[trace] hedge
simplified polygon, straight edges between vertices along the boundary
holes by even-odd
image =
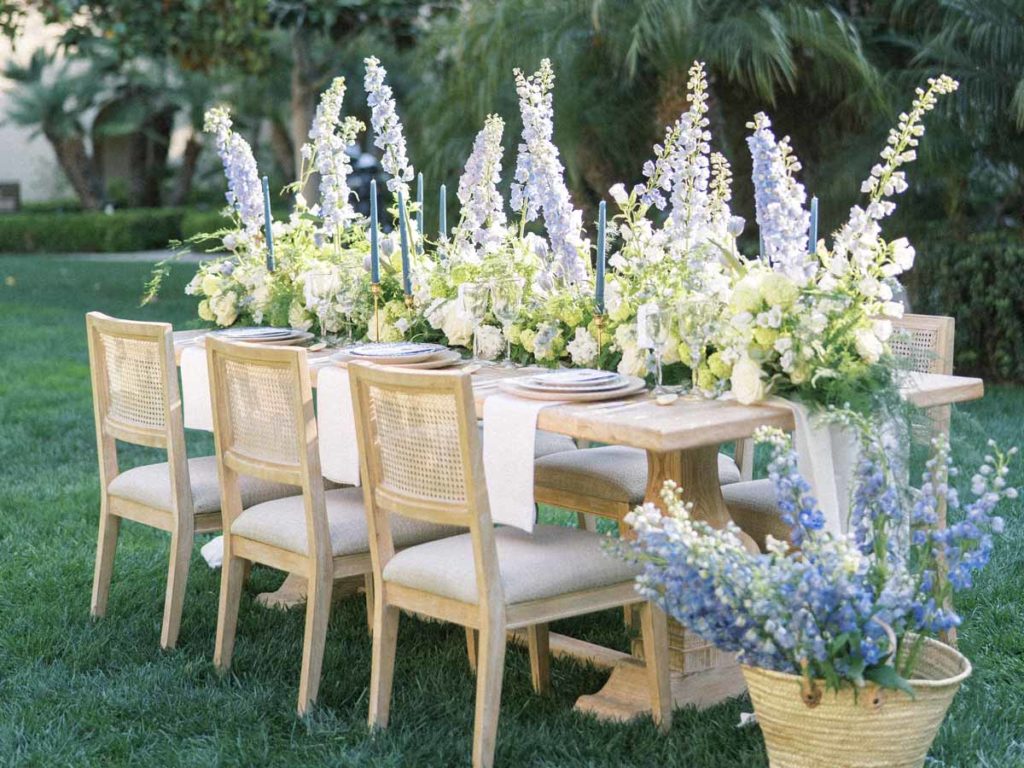
[[[183,221],[185,213],[182,209],[135,209],[118,211],[108,214],[100,212],[0,214],[0,252],[30,253],[35,252],[109,252],[162,249],[172,240],[181,238]]]
[[[957,373],[979,375],[996,381],[1024,381],[1024,231],[1007,229],[971,235],[962,241],[933,237],[917,244],[918,256],[910,288],[913,310],[920,313],[952,315],[956,319],[955,364]]]

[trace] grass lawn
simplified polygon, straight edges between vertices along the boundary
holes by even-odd
[[[231,765],[438,766],[469,764],[474,688],[460,628],[403,617],[390,729],[372,738],[365,727],[370,655],[362,598],[337,603],[331,621],[318,708],[306,719],[295,718],[303,613],[269,612],[252,604],[252,594],[276,586],[282,576],[257,568],[242,605],[233,670],[222,680],[211,668],[219,573],[206,568],[196,548],[178,649],[165,653],[158,646],[169,538],[128,522],[122,528],[107,618],[93,623],[88,615],[98,507],[97,470],[83,315],[94,308],[118,316],[195,325],[194,302],[180,291],[195,267],[177,265],[158,304],[140,309],[137,304],[148,265],[13,257],[0,259],[0,763],[7,765]],[[648,720],[629,725],[604,724],[571,710],[577,696],[599,689],[607,673],[566,661],[553,662],[553,697],[532,695],[525,651],[511,648],[508,655],[496,759],[500,766],[767,766],[760,731],[734,727],[750,702],[742,699],[702,713],[677,710],[670,735],[660,737]],[[989,570],[958,603],[965,616],[960,645],[974,665],[932,750],[929,766],[1024,766],[1024,523],[1018,501]],[[968,467],[981,457],[988,436],[1006,445],[1023,443],[1024,390],[992,386],[985,400],[959,409],[953,421],[958,457]],[[565,623],[559,628],[621,648],[626,643],[618,611]],[[212,450],[208,435],[189,435],[192,455]],[[153,453],[126,451],[127,465],[152,461]],[[1024,484],[1019,465],[1012,482]]]

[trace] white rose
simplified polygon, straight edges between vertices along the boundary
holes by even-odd
[[[622,348],[623,354],[617,368],[618,372],[624,375],[637,376],[641,377],[646,376],[647,370],[647,351],[639,347],[634,343]]]
[[[304,307],[299,302],[293,302],[289,309],[288,321],[291,328],[304,331],[308,330],[313,324],[313,320]]]
[[[209,300],[209,309],[213,313],[216,323],[221,326],[229,326],[233,324],[238,316],[238,311],[236,299],[234,293],[228,292],[217,295]]]
[[[763,378],[763,373],[760,365],[748,356],[744,356],[733,365],[730,379],[732,391],[740,403],[749,404],[757,402],[763,399],[766,393]]]
[[[198,306],[198,314],[201,319],[210,322],[214,321],[214,315],[210,309],[208,300],[202,300]]]
[[[220,277],[214,274],[205,274],[202,278],[199,284],[202,294],[208,297],[212,297],[220,292],[222,283]]]
[[[623,183],[617,183],[608,190],[610,195],[617,205],[622,206],[626,204],[628,200],[628,195]]]
[[[890,302],[883,302],[881,310],[883,315],[887,317],[896,318],[902,318],[904,313],[904,306],[902,302],[896,301],[892,301]]]
[[[876,320],[873,324],[874,335],[883,343],[887,341],[892,336],[893,328],[891,321],[885,320]]]
[[[444,308],[441,325],[441,329],[447,338],[449,343],[454,346],[470,346],[474,329],[474,319],[470,315],[460,312],[456,302],[449,302]]]
[[[499,357],[505,350],[505,340],[502,331],[498,328],[494,326],[482,324],[476,328],[476,334],[477,350],[480,357],[485,360],[493,360]]]
[[[567,350],[571,357],[573,364],[580,366],[586,366],[592,364],[596,359],[598,355],[598,347],[596,341],[586,328],[581,327],[577,327],[575,331],[575,337],[567,346]]]
[[[855,335],[855,348],[865,362],[869,364],[877,363],[884,349],[882,343],[871,329],[859,329]]]

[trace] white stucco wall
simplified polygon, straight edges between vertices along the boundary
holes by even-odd
[[[23,201],[40,201],[74,196],[57,164],[53,153],[47,141],[40,136],[32,137],[32,130],[4,123],[0,128],[0,182],[19,182]],[[28,60],[36,49],[42,46],[53,48],[60,33],[60,28],[53,25],[45,25],[40,16],[33,14],[28,19],[22,33],[14,43],[6,39],[0,40],[0,69],[11,60],[23,62]],[[12,84],[0,77],[0,122],[6,122],[7,93]]]

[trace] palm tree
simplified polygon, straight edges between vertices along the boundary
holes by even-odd
[[[84,115],[93,108],[104,86],[102,80],[95,77],[91,70],[76,72],[70,62],[55,63],[53,54],[40,49],[23,66],[11,61],[3,70],[4,76],[18,84],[10,93],[7,121],[33,130],[33,135],[43,135],[52,146],[59,165],[71,184],[84,209],[90,210],[99,209],[103,200],[102,184],[94,159],[86,143],[87,131],[84,124]]]
[[[782,128],[796,133],[824,122],[848,123],[864,112],[876,112],[883,102],[877,74],[862,46],[858,29],[838,4],[796,0],[770,3],[751,0],[572,0],[555,4],[541,0],[469,0],[456,20],[437,26],[421,47],[420,70],[426,72],[421,87],[411,94],[411,108],[421,116],[413,130],[417,158],[426,158],[426,169],[434,176],[451,176],[464,159],[474,133],[488,112],[499,111],[510,119],[509,142],[517,135],[515,97],[510,78],[514,65],[532,71],[541,57],[551,57],[562,84],[555,92],[557,139],[573,188],[583,200],[602,194],[612,182],[635,178],[662,128],[685,108],[686,72],[696,58],[708,64],[712,107],[711,115],[717,138],[733,147],[732,159],[744,162],[742,125],[757,108],[786,107]],[[817,120],[807,121],[808,105],[817,105]]]

